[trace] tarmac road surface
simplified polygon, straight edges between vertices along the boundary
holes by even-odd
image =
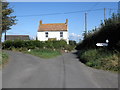
[[[99,70],[88,67],[79,61],[74,53],[75,52],[65,53],[62,55],[52,59],[44,59],[34,56],[27,54],[26,54],[19,52],[6,51],[9,55],[10,59],[8,64],[3,68],[2,75],[2,87],[5,88],[118,88],[118,76],[117,74],[101,70]]]

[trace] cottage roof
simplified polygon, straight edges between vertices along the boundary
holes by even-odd
[[[67,30],[68,25],[67,27],[68,20],[66,20],[66,23],[56,23],[46,24],[42,24],[42,21],[40,21],[40,26],[39,24],[38,32],[43,31],[67,31],[68,29]]]

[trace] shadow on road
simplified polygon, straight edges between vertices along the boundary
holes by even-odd
[[[85,63],[86,63],[86,61],[82,59],[81,60],[79,56],[80,52],[80,51],[77,50],[74,52],[71,53],[75,55],[77,59],[79,59],[80,62]]]

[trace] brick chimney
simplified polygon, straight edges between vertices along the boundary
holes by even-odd
[[[40,20],[40,25],[42,25],[42,20]]]
[[[68,24],[68,19],[66,19],[66,23],[64,24]]]

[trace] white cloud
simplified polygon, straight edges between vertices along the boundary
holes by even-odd
[[[79,34],[73,33],[69,33],[69,40],[74,40],[78,42],[83,38],[83,36]]]
[[[81,37],[81,35],[76,35],[79,37]]]
[[[69,33],[69,37],[82,37],[82,35],[74,33]]]

